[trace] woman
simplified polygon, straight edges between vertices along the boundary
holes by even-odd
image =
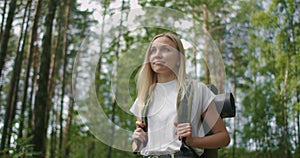
[[[178,37],[171,33],[166,33],[155,36],[151,42],[145,56],[144,63],[139,73],[137,83],[137,88],[138,92],[137,99],[130,110],[137,118],[136,125],[137,127],[133,133],[132,138],[134,141],[132,145],[133,150],[138,151],[145,157],[151,157],[155,156],[162,157],[197,157],[195,153],[201,153],[202,149],[210,149],[226,146],[230,143],[230,138],[223,122],[215,108],[213,100],[215,96],[202,82],[192,82],[192,86],[188,86],[189,80],[186,79],[185,60],[185,55],[182,43]],[[193,96],[189,121],[178,124],[178,95],[179,97],[179,102],[183,100],[184,96],[190,92],[192,87],[193,91]],[[206,137],[202,124],[202,120],[206,122],[211,129],[212,135]]]

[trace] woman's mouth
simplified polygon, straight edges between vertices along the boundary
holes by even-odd
[[[162,65],[166,64],[162,61],[156,61],[152,63],[155,65]]]

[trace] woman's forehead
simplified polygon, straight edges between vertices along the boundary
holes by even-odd
[[[153,41],[152,46],[159,45],[168,45],[173,47],[176,48],[176,46],[174,42],[170,39],[168,37],[162,36],[163,37],[159,37]]]

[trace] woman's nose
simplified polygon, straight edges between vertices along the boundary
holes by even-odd
[[[162,51],[160,50],[156,50],[155,55],[156,58],[162,58],[163,54],[162,56]]]

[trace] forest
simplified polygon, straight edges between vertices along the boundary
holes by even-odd
[[[131,135],[135,128],[136,118],[128,111],[136,97],[136,75],[142,63],[148,44],[155,35],[164,32],[173,32],[179,35],[183,42],[186,52],[188,76],[206,84],[214,84],[220,93],[232,93],[235,100],[236,112],[235,117],[223,118],[231,138],[230,144],[226,147],[218,149],[218,158],[300,158],[300,152],[300,63],[300,0],[294,0],[178,0],[155,1],[151,0],[0,0],[0,128],[1,134],[0,157],[43,157],[52,158],[56,157],[71,158],[112,158],[137,157],[131,150]]]

